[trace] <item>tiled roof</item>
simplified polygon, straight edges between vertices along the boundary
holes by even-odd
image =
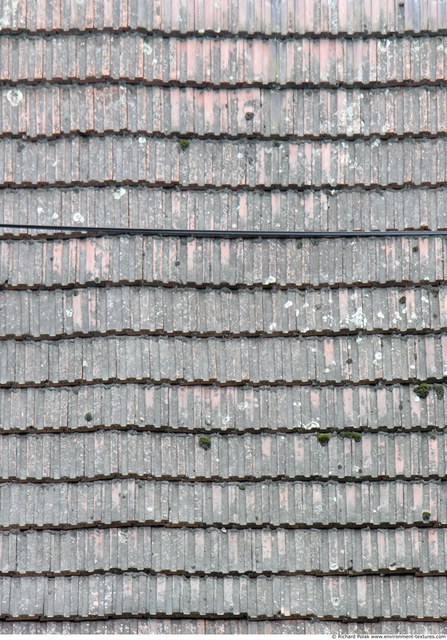
[[[87,234],[82,227],[288,231],[446,230],[447,226],[447,2],[426,0],[219,0],[57,0],[3,0],[0,15],[0,223],[48,225],[43,228],[0,230],[0,633],[414,633],[447,634],[447,393],[447,240],[445,236],[249,239]]]

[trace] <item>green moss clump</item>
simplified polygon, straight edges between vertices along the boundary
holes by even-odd
[[[444,387],[443,385],[439,383],[436,383],[432,385],[438,399],[442,399],[444,396]]]
[[[190,145],[190,141],[186,139],[179,139],[179,144],[182,150],[186,150],[189,146]]]
[[[317,439],[319,443],[323,446],[326,446],[328,443],[331,437],[329,433],[320,433],[318,434],[317,435]]]
[[[428,395],[432,387],[429,384],[425,383],[420,383],[418,386],[413,389],[415,394],[422,399],[425,399]]]
[[[199,446],[204,449],[206,450],[210,448],[211,446],[211,440],[210,436],[203,435],[205,436],[199,436]]]
[[[426,521],[430,519],[431,513],[427,511],[423,511],[425,512],[422,512],[422,519]]]
[[[356,441],[357,442],[361,440],[362,435],[360,432],[350,431],[344,431],[340,432],[341,437],[350,438]]]
[[[87,412],[84,417],[87,422],[91,422],[93,419],[92,413],[91,412]]]

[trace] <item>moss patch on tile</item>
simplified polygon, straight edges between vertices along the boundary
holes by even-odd
[[[206,450],[210,448],[211,446],[211,437],[209,436],[204,435],[199,437],[199,446],[204,449]]]
[[[315,437],[317,437],[317,441],[323,446],[326,446],[328,443],[330,439],[331,435],[328,433],[320,433]]]
[[[426,383],[421,383],[413,389],[414,392],[419,398],[424,399],[427,397],[432,387],[432,386]]]
[[[185,150],[189,148],[190,142],[188,139],[179,139],[178,141],[180,146],[182,150]]]
[[[362,433],[354,431],[344,431],[340,432],[340,435],[345,438],[350,438],[357,442],[361,440],[362,434]]]

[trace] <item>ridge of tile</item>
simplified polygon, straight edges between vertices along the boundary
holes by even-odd
[[[414,385],[366,386],[283,386],[258,388],[166,385],[108,385],[102,384],[72,387],[0,389],[0,427],[3,433],[46,431],[50,433],[93,430],[100,428],[117,429],[146,429],[163,432],[202,433],[272,433],[294,431],[300,433],[352,429],[372,431],[400,432],[444,429],[447,396],[441,397],[431,392],[423,402],[414,391]]]
[[[230,0],[226,3],[211,3],[206,0],[197,0],[192,4],[184,0],[130,0],[123,6],[118,6],[111,0],[78,0],[75,5],[69,0],[61,1],[56,8],[47,0],[28,0],[18,4],[11,0],[4,0],[0,27],[5,31],[45,32],[58,31],[108,29],[141,29],[166,33],[195,33],[202,35],[209,33],[240,33],[288,36],[311,33],[363,35],[367,32],[377,34],[434,32],[447,29],[447,17],[445,9],[436,2],[421,3],[417,0],[408,0],[403,4],[394,0],[388,0],[379,8],[373,0],[366,0],[353,11],[349,0],[310,0],[304,5],[298,0],[288,0],[280,1],[260,0],[256,5],[248,0]]]

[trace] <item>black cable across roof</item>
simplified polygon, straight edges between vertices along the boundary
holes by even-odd
[[[219,230],[185,229],[137,228],[117,227],[100,227],[57,225],[41,225],[0,223],[0,228],[5,229],[36,230],[62,232],[78,232],[93,235],[137,235],[167,237],[186,237],[220,239],[288,239],[311,238],[345,238],[368,237],[410,237],[447,236],[447,229],[432,230],[428,229],[382,230],[362,231],[358,230],[348,231],[339,230],[333,231],[293,230],[288,231],[270,230]]]

